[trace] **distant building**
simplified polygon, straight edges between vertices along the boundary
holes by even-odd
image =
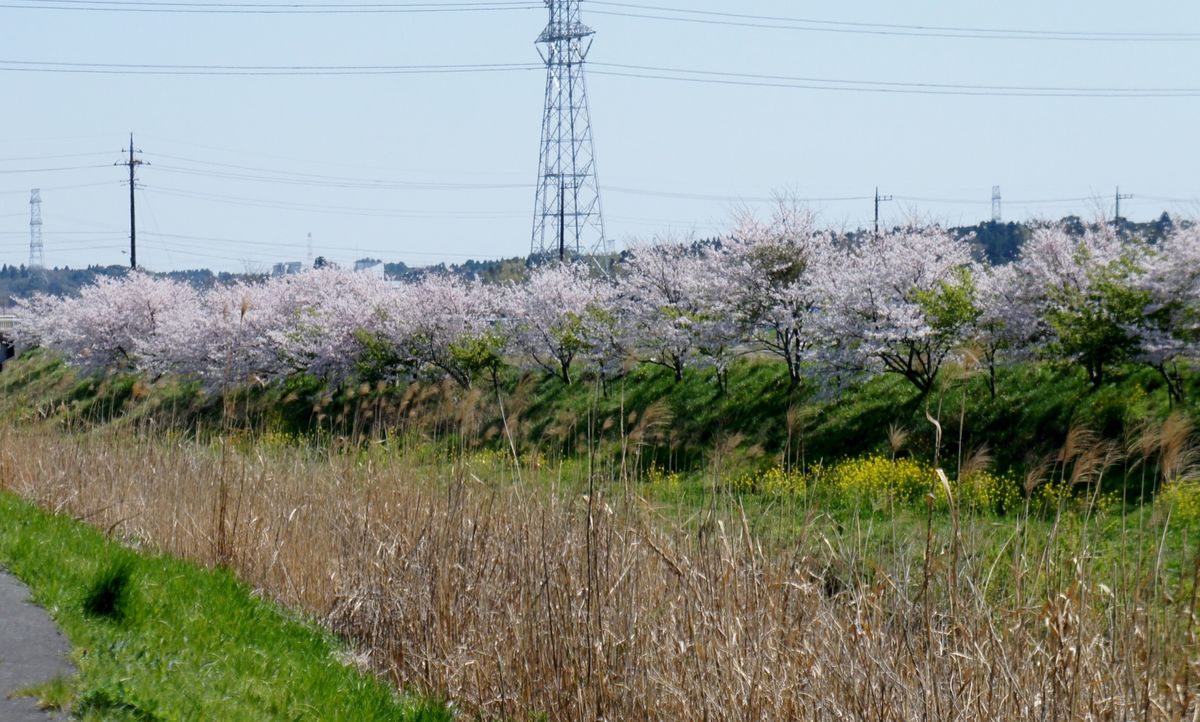
[[[275,263],[272,270],[272,276],[278,276],[293,275],[301,273],[304,267],[303,263],[298,260],[293,262]]]
[[[371,259],[364,259],[355,262],[354,267],[354,272],[367,273],[382,279],[385,278],[385,266],[383,262]]]

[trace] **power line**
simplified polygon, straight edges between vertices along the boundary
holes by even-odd
[[[106,165],[89,165],[85,166],[72,166],[41,168],[9,169],[0,169],[0,174],[22,174],[35,173],[58,172],[84,170],[110,167]]]
[[[306,65],[194,65],[95,63],[44,61],[0,60],[0,71],[132,75],[197,76],[362,76],[385,75],[427,75],[506,72],[541,69],[539,65],[528,63],[415,65],[316,66]]]
[[[646,66],[611,63],[593,63],[601,70],[594,70],[592,74],[631,78],[665,80],[724,85],[899,94],[990,96],[1003,97],[1092,97],[1117,98],[1200,97],[1200,88],[1156,88],[996,85],[885,81],[807,77]]]
[[[413,14],[484,12],[537,9],[541,4],[529,0],[431,3],[244,3],[132,2],[120,0],[44,0],[35,4],[30,0],[0,3],[0,8],[35,10],[107,12],[129,12],[163,14],[295,15]]]
[[[55,191],[68,190],[106,186],[116,186],[122,183],[115,181],[102,181],[104,182],[89,183],[57,186],[43,186],[40,190],[47,191]],[[20,190],[0,190],[0,195],[11,195],[28,193],[28,189]],[[107,168],[109,166],[99,166]]]
[[[497,212],[463,211],[449,211],[442,213],[427,211],[412,211],[383,208],[355,207],[249,198],[155,186],[143,187],[144,193],[215,202],[234,205],[280,210],[291,210],[323,214],[425,219],[434,218],[459,218],[471,220],[491,220],[505,218],[525,217],[525,214]]]
[[[178,156],[156,153],[155,156],[185,162],[244,171],[249,173],[235,173],[231,171],[156,165],[158,169],[170,172],[241,180],[262,181],[276,183],[328,187],[396,189],[413,190],[470,190],[529,189],[533,185],[525,183],[475,183],[422,181],[409,181],[390,179],[327,175],[198,160]]]
[[[159,243],[170,244],[173,240],[184,241],[199,241],[225,243],[271,248],[301,249],[301,244],[260,241],[209,236],[199,236],[179,234],[143,232],[143,235],[159,238]],[[467,258],[479,258],[478,254],[469,254],[446,252],[427,252],[398,250],[394,248],[387,249],[354,247],[354,249],[339,249],[325,246],[325,252],[335,251],[349,253],[365,253],[410,255],[436,257],[445,256]]]
[[[1116,42],[1200,42],[1200,32],[1152,32],[1052,30],[864,22],[716,11],[600,0],[589,0],[590,12],[597,15],[747,28],[893,36],[960,39]],[[124,12],[182,14],[338,14],[414,14],[484,12],[539,9],[543,4],[530,0],[485,0],[458,2],[330,3],[317,2],[271,3],[240,2],[236,3],[162,2],[127,0],[11,0],[0,7],[34,10]]]
[[[110,152],[104,151],[99,152],[78,153],[42,156],[6,157],[0,158],[0,163],[34,161],[59,160],[63,159],[106,156],[110,155]]]
[[[771,203],[779,200],[779,196],[736,196],[649,190],[637,188],[606,186],[605,191],[627,195],[644,196],[690,200],[725,202],[731,201]],[[870,200],[872,196],[850,196],[795,198],[789,196],[788,199],[804,203],[859,201]]]
[[[870,80],[747,73],[611,63],[594,63],[593,75],[735,86],[894,94],[1006,97],[1159,98],[1200,97],[1200,87],[1109,87],[964,84]],[[0,60],[0,71],[25,72],[88,73],[124,75],[209,76],[351,76],[486,73],[537,70],[540,66],[527,63],[444,65],[370,65],[358,66],[254,65],[197,65],[78,63],[43,61]]]
[[[376,172],[399,173],[416,171],[425,172],[441,172],[414,168],[399,169],[392,167],[384,167],[364,165],[360,163],[350,163],[343,161],[320,160],[312,158],[301,158],[264,152],[260,150],[246,149],[240,149],[196,143],[187,141],[143,134],[143,138],[151,138],[165,144],[235,155],[239,157],[251,156],[311,165],[316,165],[329,167],[352,168]],[[496,173],[478,172],[474,173],[459,171],[463,175],[477,175],[482,176],[497,175]],[[501,174],[509,176],[524,175],[508,171]],[[213,161],[203,161],[209,164]]]
[[[597,0],[590,0],[591,5],[619,8],[615,10],[591,9],[591,14],[732,27],[833,33],[960,39],[1128,42],[1200,42],[1200,33],[1180,32],[1118,32],[966,27],[908,24],[858,22],[700,10]]]

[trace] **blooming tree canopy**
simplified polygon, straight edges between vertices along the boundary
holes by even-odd
[[[974,278],[975,270],[967,241],[936,227],[927,229],[906,229],[871,237],[856,246],[839,250],[817,275],[824,301],[820,322],[826,352],[836,366],[855,371],[877,369],[902,375],[923,394],[931,390],[941,367],[954,348],[962,343],[978,315]]]

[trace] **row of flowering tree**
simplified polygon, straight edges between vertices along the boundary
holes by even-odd
[[[899,374],[923,394],[932,389],[945,362],[967,354],[989,367],[994,390],[996,367],[1017,360],[1047,358],[1078,365],[1097,386],[1114,364],[1136,359],[1159,370],[1175,398],[1183,395],[1182,371],[1200,352],[1200,231],[1184,226],[1153,246],[1098,225],[1079,234],[1057,226],[1039,227],[1014,263],[993,267],[975,261],[969,241],[936,226],[898,230],[875,236],[844,236],[816,228],[810,215],[782,203],[768,220],[745,216],[720,242],[647,244],[633,247],[607,276],[583,263],[535,266],[525,282],[490,286],[443,274],[401,284],[336,269],[201,289],[142,273],[100,281],[74,297],[37,296],[20,304],[18,327],[24,342],[54,348],[80,367],[196,376],[212,387],[251,381],[268,382],[302,372],[337,381],[352,377],[399,379],[442,375],[468,387],[508,364],[540,369],[570,384],[583,373],[613,378],[637,363],[662,365],[680,379],[688,368],[711,367],[723,385],[733,360],[748,353],[778,357],[794,385],[817,373],[842,378],[881,372]]]

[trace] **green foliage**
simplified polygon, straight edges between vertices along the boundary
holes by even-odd
[[[355,361],[355,374],[358,380],[370,383],[395,380],[400,373],[408,367],[407,359],[399,353],[394,344],[379,336],[360,328],[355,334],[355,339],[359,346],[359,351]]]
[[[1128,262],[1118,261],[1094,274],[1090,287],[1085,290],[1073,287],[1051,289],[1052,308],[1045,314],[1056,337],[1047,350],[1051,356],[1072,361],[1084,367],[1094,387],[1099,387],[1105,379],[1106,371],[1112,366],[1128,360],[1137,347],[1139,338],[1129,330],[1141,320],[1149,299],[1148,292],[1134,289],[1126,281],[1131,268]]]
[[[470,386],[472,381],[476,376],[486,373],[494,377],[504,365],[501,353],[504,347],[504,339],[495,333],[485,333],[479,336],[468,336],[460,339],[450,346],[450,355],[454,364],[460,369],[466,381],[465,385]]]
[[[893,424],[910,432],[904,453],[919,458],[933,458],[933,431],[924,414],[927,405],[946,427],[941,458],[950,459],[986,443],[998,473],[1020,470],[1060,447],[1069,428],[1083,426],[1115,440],[1143,421],[1163,420],[1172,409],[1164,379],[1153,368],[1133,363],[1113,367],[1097,390],[1079,372],[1053,364],[1032,362],[997,368],[997,396],[991,396],[986,375],[954,367],[925,399],[898,375],[887,374],[841,389],[791,388],[785,364],[762,358],[742,358],[729,368],[727,392],[721,393],[712,369],[688,369],[678,384],[669,369],[640,365],[618,379],[596,379],[567,385],[556,379],[497,368],[502,398],[522,411],[514,440],[520,453],[539,451],[570,456],[586,453],[584,420],[589,420],[593,440],[607,443],[631,432],[645,410],[660,401],[672,418],[668,429],[638,441],[641,470],[656,462],[663,470],[689,472],[704,468],[709,451],[721,434],[739,434],[747,448],[754,446],[792,466],[889,453],[887,430]],[[51,354],[36,352],[15,360],[0,377],[7,390],[0,397],[0,413],[24,421],[51,417],[72,424],[153,424],[158,428],[175,428],[189,436],[226,432],[231,422],[251,438],[266,431],[305,441],[329,434],[352,436],[359,427],[375,437],[405,433],[405,425],[434,422],[454,392],[421,382],[371,384],[368,394],[360,393],[360,378],[338,390],[307,374],[292,376],[279,385],[236,390],[231,420],[223,418],[221,399],[167,378],[154,383],[137,399],[130,385],[126,400],[112,405],[113,384],[103,377],[80,378]],[[510,455],[497,408],[486,403],[479,407],[478,428],[496,430],[474,441],[482,449],[498,449]],[[1184,376],[1187,403],[1173,407],[1200,422],[1200,376],[1190,372]],[[464,360],[478,359],[485,370],[496,363],[495,349],[485,343],[459,348]],[[373,427],[360,414],[374,409],[383,426]],[[433,435],[459,434],[457,421]],[[569,435],[554,431],[568,418]]]
[[[344,666],[336,657],[339,642],[317,628],[300,623],[253,593],[229,574],[162,557],[133,555],[103,537],[102,533],[68,518],[47,514],[0,491],[0,563],[31,587],[35,601],[50,611],[74,647],[79,676],[71,683],[74,699],[72,714],[84,720],[220,720],[227,722],[283,720],[349,720],[401,722],[448,722],[453,718],[442,705],[399,698],[384,682]],[[132,579],[137,589],[120,625],[84,612],[80,592],[86,588],[130,591],[129,583],[114,584],[118,578]]]
[[[917,291],[917,300],[937,338],[957,339],[965,328],[979,317],[981,311],[977,302],[977,288],[969,268],[956,268],[951,279],[940,281],[935,289],[924,291]]]

